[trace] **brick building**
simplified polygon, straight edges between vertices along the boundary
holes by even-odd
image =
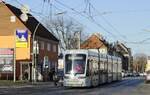
[[[89,49],[98,50],[99,48],[100,53],[109,54],[109,55],[113,55],[121,57],[122,61],[122,69],[125,71],[131,71],[132,68],[131,67],[132,62],[133,58],[131,53],[131,49],[127,47],[122,43],[118,42],[114,44],[112,44],[108,43],[105,39],[102,38],[102,36],[96,33],[96,34],[91,35],[88,39],[81,44],[81,48],[84,49]]]
[[[132,71],[131,65],[133,64],[133,57],[131,52],[131,48],[129,48],[122,43],[121,42],[117,42],[116,44],[116,48],[115,46],[116,50],[117,54],[118,52],[118,57],[119,55],[122,59],[122,63],[123,69],[125,71]]]
[[[91,49],[95,50],[99,49],[100,53],[104,53],[107,54],[108,52],[108,42],[105,42],[107,41],[103,39],[102,36],[96,33],[96,34],[91,35],[90,37],[81,44],[81,48],[84,49]]]
[[[27,79],[31,79],[32,67],[31,62],[32,64],[32,46],[33,46],[32,42],[32,38],[35,28],[37,27],[37,31],[36,31],[35,35],[35,39],[37,42],[39,46],[39,53],[36,58],[38,74],[37,77],[38,75],[39,80],[45,79],[46,81],[48,78],[48,73],[53,70],[55,70],[57,66],[58,56],[58,48],[59,40],[54,36],[35,18],[30,14],[28,14],[29,20],[28,18],[27,22],[23,22],[20,18],[21,13],[20,9],[17,8],[11,5],[1,2],[0,5],[0,79],[12,79],[13,77],[13,64],[14,54],[16,55],[15,60],[16,58],[16,78],[19,79],[24,79],[24,74],[27,73]],[[18,32],[21,33],[25,31],[27,31],[27,47],[16,47],[16,31],[20,31]],[[38,24],[39,24],[38,28],[37,26]],[[14,50],[15,48],[15,52]],[[46,70],[45,68],[46,66]]]

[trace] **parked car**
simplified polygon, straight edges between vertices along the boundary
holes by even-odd
[[[145,81],[148,82],[150,82],[150,70],[146,71]]]
[[[132,76],[136,77],[140,76],[138,72],[136,72],[132,74],[134,75]]]
[[[125,77],[125,73],[123,71],[122,73],[122,77]]]

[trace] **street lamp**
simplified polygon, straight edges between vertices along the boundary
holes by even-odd
[[[33,33],[33,35],[32,39],[33,37],[32,42],[33,46],[32,47],[32,79],[35,83],[36,81],[36,61],[37,53],[37,49],[38,45],[36,40],[35,42],[35,35],[40,24],[39,22],[36,26],[36,27]]]
[[[36,59],[37,53],[38,49],[37,51],[38,45],[36,40],[35,42],[35,35],[40,24],[40,21],[36,26],[32,36],[32,82],[36,82]],[[21,8],[22,15],[21,13],[20,19],[24,22],[26,22],[28,20],[28,16],[27,13],[29,13],[29,7],[27,5],[23,5]]]

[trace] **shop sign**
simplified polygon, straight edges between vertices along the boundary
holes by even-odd
[[[14,53],[13,49],[0,49],[0,55],[13,55]]]
[[[5,48],[0,48],[0,73],[13,73],[13,69],[14,55],[13,57],[14,53],[14,49],[7,48],[3,49]]]
[[[2,72],[12,72],[13,70],[13,66],[11,65],[4,65],[2,68]]]
[[[28,30],[27,29],[23,30],[18,30],[20,29],[16,30],[16,47],[23,48],[24,48],[28,47]]]

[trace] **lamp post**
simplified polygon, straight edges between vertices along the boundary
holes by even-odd
[[[32,46],[33,44],[32,49],[32,82],[36,82],[36,65],[38,64],[36,64],[37,50],[37,41],[35,41],[35,35],[40,24],[39,22],[38,24],[37,24],[32,36]]]
[[[32,82],[36,82],[36,62],[37,52],[37,48],[38,44],[37,46],[37,41],[35,41],[35,35],[40,24],[38,21],[38,24],[36,26],[32,36]],[[22,15],[21,13],[20,19],[24,22],[26,22],[28,20],[28,16],[27,13],[29,13],[29,7],[26,5],[22,5],[21,9]]]
[[[13,81],[16,82],[16,31],[14,31],[14,65],[13,63],[14,67],[13,72],[14,70],[13,74],[14,72]]]

